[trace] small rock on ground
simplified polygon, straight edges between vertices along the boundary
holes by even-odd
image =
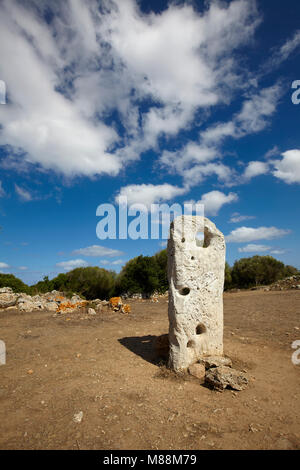
[[[205,357],[199,361],[200,364],[204,364],[206,369],[210,369],[210,368],[223,366],[232,367],[232,363],[231,359],[223,356],[207,356],[209,357]]]
[[[201,385],[202,384],[205,382],[205,368],[204,364],[197,363],[190,366],[189,366],[188,370],[189,374],[195,377],[200,380]]]
[[[245,389],[248,384],[248,379],[244,373],[231,368],[226,366],[219,366],[221,367],[212,368],[207,371],[205,379],[206,383],[211,386],[218,391],[222,391],[228,387],[234,390],[240,391]]]
[[[73,421],[76,423],[81,423],[81,422],[83,418],[83,412],[81,411],[79,412],[75,414],[74,413]]]

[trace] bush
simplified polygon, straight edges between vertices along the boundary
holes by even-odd
[[[232,286],[232,269],[226,261],[225,268],[224,285],[224,290],[229,290]]]
[[[260,285],[268,285],[286,277],[292,273],[295,273],[295,268],[286,266],[281,262],[270,256],[254,256],[250,258],[244,258],[236,261],[231,272],[233,287],[245,288],[249,288]]]
[[[154,261],[156,262],[157,268],[157,275],[159,283],[159,287],[158,290],[161,294],[167,291],[169,287],[168,283],[167,272],[167,250],[165,249],[161,251],[154,255]]]
[[[63,283],[65,290],[72,291],[84,296],[88,300],[97,298],[102,299],[108,299],[113,295],[115,288],[116,273],[113,271],[108,271],[102,268],[96,267],[88,267],[84,268],[77,268],[71,271],[66,274],[66,279]]]
[[[41,281],[34,285],[33,290],[44,293],[54,290],[64,292],[66,296],[70,297],[74,292],[88,299],[93,299],[98,298],[103,299],[107,299],[114,293],[116,274],[112,271],[108,271],[102,268],[96,267],[88,267],[84,268],[77,268],[67,273],[62,273],[50,281],[47,276]]]
[[[154,291],[158,291],[161,287],[160,282],[165,283],[165,272],[163,255],[157,258],[153,257],[145,257],[141,255],[140,256],[132,259],[124,266],[117,280],[116,291],[117,294],[127,293],[130,294],[141,293],[150,296]]]
[[[12,288],[13,292],[17,293],[21,293],[32,294],[33,292],[31,288],[20,280],[20,279],[11,274],[4,274],[0,273],[0,288],[4,287],[8,287]]]

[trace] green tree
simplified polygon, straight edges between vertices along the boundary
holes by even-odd
[[[158,291],[161,293],[165,293],[168,288],[167,266],[167,251],[168,250],[164,249],[154,255],[154,259],[156,263],[157,267],[157,275],[159,283],[159,286]]]
[[[113,293],[115,289],[115,285],[116,275],[114,271],[108,271],[102,268],[96,267],[87,267],[85,268],[77,268],[71,271],[66,274],[66,282],[64,283],[65,289],[83,295],[87,299],[93,299],[97,298],[104,299],[108,299]]]
[[[116,290],[118,294],[127,293],[132,294],[139,293],[143,293],[149,296],[155,291],[160,289],[157,260],[153,257],[145,257],[141,255],[129,261],[123,268],[118,278],[117,283]]]
[[[232,271],[232,281],[235,287],[246,288],[261,285],[268,285],[286,277],[287,270],[285,265],[271,256],[254,256],[250,258],[243,258],[235,262]]]
[[[0,273],[0,288],[4,287],[8,287],[12,288],[13,292],[17,293],[21,293],[32,294],[33,292],[31,288],[26,284],[18,278],[11,274],[6,274]]]
[[[112,295],[115,289],[116,272],[112,271],[108,271],[102,268],[96,267],[89,267],[85,268],[77,268],[67,273],[61,273],[50,281],[46,275],[43,280],[34,285],[33,290],[44,293],[54,290],[60,291],[69,296],[73,293],[76,293],[83,296],[87,299],[96,299],[94,298],[107,299]]]
[[[33,286],[36,291],[43,293],[49,292],[53,290],[53,282],[49,280],[49,278],[48,276],[44,276],[43,281],[39,281],[38,283]]]
[[[232,286],[232,273],[231,275],[232,269],[228,263],[226,261],[225,267],[224,286],[224,290],[227,290],[231,288]]]
[[[52,290],[62,291],[66,291],[68,289],[67,284],[68,277],[66,273],[61,273],[53,279],[52,280]]]

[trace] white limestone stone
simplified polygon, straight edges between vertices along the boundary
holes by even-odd
[[[170,238],[168,242],[169,311],[169,338],[170,344],[169,367],[175,370],[186,370],[189,366],[205,356],[217,355],[223,355],[223,297],[225,258],[225,243],[223,235],[209,219],[198,216],[186,216],[177,217],[172,223],[170,229]],[[200,243],[197,237],[199,232],[204,234],[204,242]]]

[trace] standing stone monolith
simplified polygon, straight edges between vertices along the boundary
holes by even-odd
[[[169,312],[169,340],[170,344],[169,367],[177,371],[184,370],[205,356],[218,356],[223,354],[223,298],[225,259],[225,243],[223,235],[209,219],[198,216],[184,215],[175,219],[171,224],[168,245]],[[204,241],[199,241],[199,232],[204,236]]]

